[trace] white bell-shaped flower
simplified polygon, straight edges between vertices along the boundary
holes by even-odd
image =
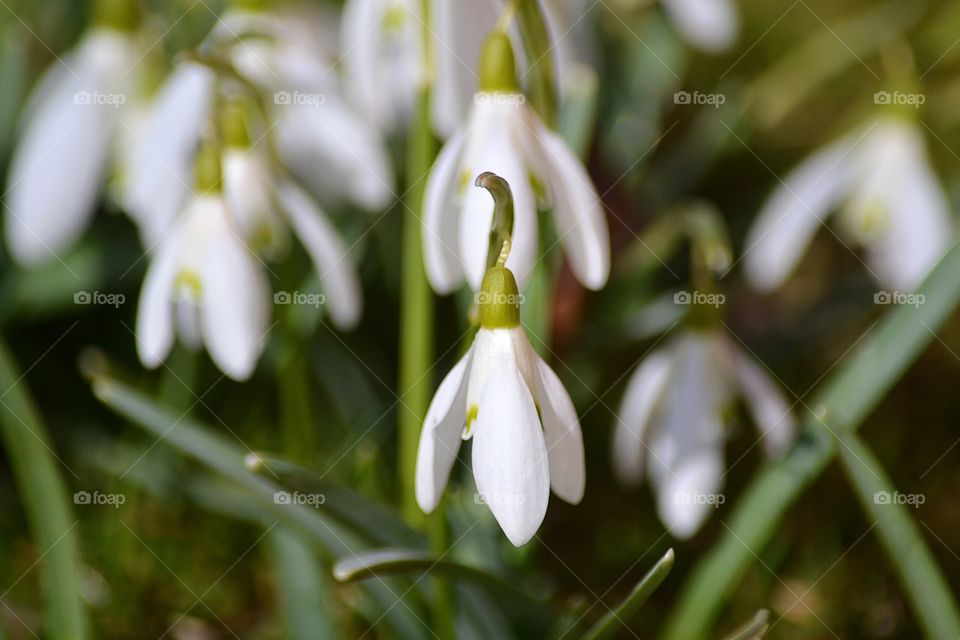
[[[739,17],[733,0],[660,0],[668,17],[684,40],[697,49],[709,53],[721,53],[731,48],[737,39],[739,28]]]
[[[87,227],[107,178],[116,135],[137,74],[134,70],[140,58],[131,30],[136,26],[136,16],[124,14],[119,16],[101,16],[100,23],[84,35],[73,51],[59,58],[40,80],[26,106],[23,129],[8,168],[5,225],[7,242],[12,255],[20,264],[31,265],[54,259],[59,252],[69,249]]]
[[[881,284],[903,291],[914,290],[952,241],[953,223],[948,202],[928,161],[922,133],[912,121],[899,116],[884,115],[816,152],[789,173],[768,199],[749,232],[744,251],[745,273],[753,286],[766,291],[779,287],[794,270],[811,239],[832,211],[837,209],[847,241],[864,248],[868,268]]]
[[[679,538],[686,538],[694,534],[721,501],[724,473],[724,412],[737,394],[742,395],[760,431],[763,448],[771,456],[778,455],[790,445],[796,429],[794,418],[779,389],[764,371],[725,334],[716,329],[687,331],[647,356],[630,378],[618,415],[612,446],[613,467],[617,477],[624,485],[638,485],[646,475],[656,491],[658,514],[671,533]]]
[[[416,498],[421,508],[429,513],[437,507],[457,456],[461,439],[472,439],[472,468],[480,498],[488,505],[509,540],[516,546],[524,545],[536,533],[546,513],[550,490],[563,500],[576,505],[582,499],[585,483],[584,458],[581,430],[574,405],[555,372],[536,354],[519,322],[519,293],[512,272],[500,266],[489,271],[479,298],[481,326],[469,351],[443,380],[429,408],[419,443],[416,476]]]
[[[468,122],[447,141],[430,172],[426,188],[423,225],[424,260],[428,278],[437,293],[450,293],[466,279],[474,290],[479,289],[487,261],[487,231],[490,227],[492,212],[484,195],[476,189],[465,189],[481,172],[490,171],[504,177],[511,186],[516,210],[513,246],[507,264],[523,287],[529,278],[538,255],[537,202],[552,205],[556,230],[576,276],[585,286],[597,290],[605,285],[609,272],[609,235],[600,199],[584,166],[560,136],[546,128],[516,87],[513,49],[507,36],[497,31],[488,38],[481,67],[481,92],[477,94]]]

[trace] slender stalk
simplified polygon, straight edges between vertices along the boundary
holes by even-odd
[[[557,110],[557,99],[556,82],[553,63],[554,47],[538,0],[517,0],[517,16],[525,53],[530,65],[524,75],[530,75],[529,84],[530,97],[542,120],[551,128],[555,126]]]
[[[77,521],[70,511],[67,486],[64,482],[45,427],[14,361],[4,342],[0,341],[0,387],[5,390],[0,417],[0,438],[6,451],[36,546],[45,624],[43,636],[52,640],[82,640],[89,637],[89,624],[81,598],[79,571],[81,564],[79,551]]]
[[[955,639],[960,638],[960,613],[955,600],[951,595],[951,589],[910,513],[909,508],[895,499],[896,491],[886,472],[867,445],[855,434],[843,435],[839,452],[842,465],[866,514],[876,523],[880,541],[903,586],[906,595],[925,635],[930,638]]]
[[[935,267],[919,290],[927,302],[918,308],[903,306],[894,309],[870,333],[839,370],[831,376],[810,404],[814,410],[805,421],[796,445],[783,459],[766,465],[751,483],[725,524],[726,529],[717,543],[700,562],[689,579],[671,615],[664,637],[670,640],[690,640],[707,636],[714,620],[722,609],[723,603],[775,533],[786,510],[818,476],[836,453],[838,443],[833,434],[854,433],[891,388],[935,337],[935,333],[947,320],[960,299],[960,245],[955,245]]]

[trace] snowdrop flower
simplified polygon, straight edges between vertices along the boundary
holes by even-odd
[[[867,266],[880,283],[902,291],[913,290],[945,250],[951,239],[953,225],[948,202],[927,159],[922,133],[913,122],[898,116],[884,115],[815,153],[790,172],[766,202],[748,235],[744,257],[746,273],[752,285],[761,290],[774,290],[792,273],[811,239],[832,210],[837,209],[846,235],[854,244],[865,248]]]
[[[423,233],[425,267],[433,289],[442,294],[455,290],[465,279],[475,290],[479,288],[487,262],[487,231],[490,227],[492,212],[482,193],[464,188],[483,171],[489,170],[504,177],[512,187],[517,214],[512,249],[507,265],[519,278],[522,288],[531,274],[538,252],[537,203],[552,204],[556,229],[577,278],[591,290],[603,287],[609,274],[609,237],[600,199],[584,166],[561,138],[542,123],[517,87],[513,52],[509,39],[500,31],[489,37],[482,60],[480,88],[467,123],[446,142],[430,173],[426,187]]]
[[[429,4],[430,23],[428,28],[421,13],[421,0],[348,0],[344,9],[342,27],[343,58],[348,95],[370,121],[389,131],[406,121],[418,89],[427,82],[428,67],[433,67],[436,74],[431,108],[434,127],[443,135],[448,135],[461,121],[476,85],[475,71],[484,37],[495,27],[501,4],[496,0],[471,0],[467,2],[451,2],[447,0],[432,0]],[[431,38],[429,49],[435,56],[430,62],[424,59],[423,42],[424,32]]]
[[[233,227],[224,198],[217,187],[220,179],[216,150],[205,150],[198,163],[197,195],[192,197],[185,211],[162,241],[153,257],[143,284],[136,322],[137,347],[140,359],[148,367],[155,368],[163,362],[172,346],[176,332],[190,347],[205,345],[215,363],[227,375],[236,380],[245,380],[250,376],[262,351],[269,321],[270,289],[261,265]]]
[[[13,258],[23,265],[34,265],[51,259],[73,245],[88,225],[107,177],[115,135],[121,122],[126,101],[136,75],[132,72],[140,58],[132,33],[138,22],[136,3],[103,2],[99,5],[96,25],[82,37],[75,49],[58,60],[43,76],[28,103],[21,137],[13,153],[7,177],[8,192],[5,225],[7,242]]]
[[[691,46],[708,53],[721,53],[732,47],[738,35],[739,29],[739,19],[733,0],[660,0],[668,17],[680,34]]]
[[[632,375],[619,411],[613,439],[612,455],[615,474],[624,485],[638,485],[646,475],[656,492],[659,517],[674,536],[686,538],[694,534],[718,503],[723,484],[725,431],[723,413],[738,392],[742,395],[760,431],[764,448],[770,456],[780,454],[791,442],[795,429],[794,419],[780,392],[762,368],[756,364],[723,333],[715,329],[686,331],[648,356]]]
[[[585,481],[584,458],[581,430],[574,405],[558,377],[535,352],[520,324],[519,306],[521,298],[514,275],[499,260],[485,275],[483,286],[477,297],[480,310],[480,328],[469,350],[442,382],[428,409],[419,444],[416,469],[416,499],[423,512],[432,512],[438,505],[456,459],[461,440],[472,439],[472,467],[479,495],[491,510],[509,540],[518,547],[531,540],[545,516],[550,490],[567,502],[577,505],[583,496]],[[482,184],[495,193],[506,184],[490,173]]]

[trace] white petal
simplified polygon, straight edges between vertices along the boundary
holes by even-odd
[[[433,18],[435,35],[432,45],[436,60],[436,78],[432,95],[432,121],[438,133],[444,137],[449,136],[464,120],[467,109],[477,88],[477,76],[480,54],[486,37],[495,27],[499,13],[499,6],[494,0],[472,0],[464,2],[435,2]]]
[[[328,96],[324,103],[319,105],[280,105],[275,109],[277,144],[285,163],[291,171],[318,195],[332,193],[371,210],[382,210],[393,200],[393,175],[387,153],[377,131],[366,124],[332,96]]]
[[[683,458],[675,467],[672,474],[657,485],[657,506],[659,516],[672,535],[680,539],[687,539],[696,532],[721,500],[719,491],[722,486],[723,460],[722,451],[719,445],[715,447],[703,449]]]
[[[465,181],[460,228],[460,250],[469,284],[476,290],[480,287],[486,268],[489,233],[494,207],[490,194],[486,190],[472,186],[482,172],[490,171],[504,178],[509,184],[513,193],[515,216],[511,252],[506,266],[515,273],[521,292],[531,276],[537,253],[538,242],[537,211],[528,171],[523,160],[524,154],[514,133],[519,128],[515,120],[523,117],[519,106],[492,97],[486,102],[475,105],[466,144],[462,166],[469,179]]]
[[[502,358],[497,369],[497,375],[489,376],[482,393],[474,431],[472,458],[474,474],[479,494],[488,505],[509,540],[517,547],[530,541],[544,519],[549,498],[550,482],[548,455],[532,395],[517,366],[507,358]]]
[[[143,283],[136,321],[137,350],[141,362],[149,368],[155,368],[166,358],[174,340],[173,307],[173,292],[178,264],[178,251],[179,237],[175,231],[161,246],[152,259]]]
[[[193,157],[203,127],[208,119],[216,76],[207,66],[185,62],[176,69],[161,89],[152,107],[128,175],[125,205],[140,227],[145,244],[152,247],[163,235],[175,219],[188,195],[193,189]]]
[[[456,195],[460,185],[459,167],[465,136],[462,131],[452,136],[443,147],[430,172],[425,189],[423,223],[423,245],[425,270],[432,286],[437,293],[444,295],[456,289],[463,282],[463,266],[457,253],[459,217],[456,207]]]
[[[628,486],[639,485],[643,476],[643,462],[648,449],[645,439],[652,423],[658,402],[669,379],[673,365],[673,355],[667,348],[653,352],[647,356],[631,376],[620,407],[614,432],[612,457],[614,472],[621,483]]]
[[[201,324],[204,341],[212,358],[223,372],[235,380],[245,380],[250,376],[263,349],[269,320],[269,290],[261,265],[226,222],[225,212],[206,223],[213,225],[207,236],[201,274],[202,281],[201,298]]]
[[[325,293],[326,301],[325,305],[334,323],[343,330],[356,326],[362,312],[362,300],[359,280],[349,256],[349,252],[321,209],[310,196],[293,183],[285,182],[278,189],[278,197],[297,235],[310,255]]]
[[[815,153],[790,172],[765,203],[747,236],[743,255],[746,277],[756,289],[768,291],[779,287],[794,270],[809,242],[832,208],[844,194],[851,177],[850,161],[846,157],[855,141],[850,138],[846,138]]]
[[[696,48],[713,53],[723,52],[732,46],[737,37],[739,29],[739,20],[736,9],[731,0],[660,0],[668,15],[683,38]]]
[[[22,264],[31,265],[53,259],[58,252],[69,249],[88,225],[104,180],[115,128],[120,119],[119,94],[125,100],[124,84],[117,80],[128,68],[131,45],[126,38],[110,32],[95,31],[79,44],[74,54],[67,57],[68,72],[64,73],[59,69],[47,71],[48,79],[41,80],[40,95],[32,99],[24,130],[11,159],[7,180],[6,235],[12,256]]]
[[[906,132],[894,172],[887,184],[887,207],[890,218],[888,230],[875,242],[869,246],[869,265],[884,284],[900,291],[912,291],[917,288],[927,273],[947,249],[953,238],[953,224],[947,199],[927,159],[922,139],[917,131]]]
[[[429,406],[420,437],[417,455],[415,492],[418,504],[425,513],[431,513],[439,503],[457,455],[466,418],[466,406],[467,380],[464,373],[469,370],[472,349],[457,364],[443,380]]]
[[[767,455],[774,456],[782,454],[791,444],[796,432],[796,422],[794,416],[783,395],[765,370],[753,362],[748,354],[735,350],[734,355],[734,369],[739,380],[744,398],[754,420],[760,430],[763,445]]]
[[[575,407],[569,395],[557,375],[539,356],[536,360],[537,370],[535,374],[538,382],[537,397],[542,418],[543,430],[548,452],[551,488],[557,496],[571,504],[578,504],[583,497],[585,486],[585,472],[584,449],[581,429]]]
[[[553,204],[554,218],[558,236],[565,247],[573,271],[581,282],[590,289],[599,290],[606,284],[610,268],[610,245],[609,234],[602,204],[590,177],[585,168],[563,139],[538,122],[538,135],[550,173],[549,178]]]

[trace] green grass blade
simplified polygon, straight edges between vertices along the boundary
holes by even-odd
[[[3,391],[0,401],[0,438],[6,451],[40,559],[36,569],[39,573],[45,621],[44,637],[54,640],[82,640],[89,637],[89,623],[81,598],[79,537],[78,522],[71,512],[68,489],[61,475],[60,463],[51,447],[47,431],[26,389],[26,385],[5,343],[0,340],[0,387]]]
[[[725,638],[725,640],[759,640],[764,637],[769,628],[769,622],[770,612],[765,609],[760,609],[749,622],[737,629]]]
[[[584,635],[584,640],[604,640],[614,637],[623,627],[638,611],[667,576],[672,568],[674,560],[674,551],[670,548],[666,553],[640,581],[624,601],[613,610],[609,611],[599,622]]]
[[[893,499],[896,490],[882,466],[865,443],[854,433],[843,437],[839,452],[842,465],[853,486],[856,496],[867,515],[875,522],[880,541],[901,582],[913,610],[927,637],[948,640],[960,639],[960,614],[950,588],[907,507]]]
[[[826,382],[810,406],[818,413],[805,419],[797,444],[783,459],[765,466],[750,484],[725,524],[726,528],[720,539],[695,568],[672,612],[664,637],[670,640],[693,640],[707,635],[725,600],[777,530],[782,515],[831,460],[838,444],[824,422],[836,433],[853,433],[884,396],[934,338],[935,333],[948,318],[960,298],[960,245],[954,245],[931,272],[919,291],[926,299],[918,309],[907,305],[895,308],[870,332],[853,354]]]
[[[270,531],[267,540],[270,552],[277,575],[278,599],[283,615],[287,638],[294,640],[312,640],[316,638],[334,638],[341,635],[336,631],[332,617],[326,609],[324,600],[327,590],[327,579],[317,566],[317,560],[300,536],[285,528],[278,527]]]

